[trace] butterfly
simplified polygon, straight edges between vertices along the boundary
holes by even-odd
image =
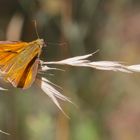
[[[39,57],[41,53],[42,48],[44,44],[44,40],[42,39],[37,39],[37,40],[30,42],[20,42],[4,41],[0,41],[0,73],[4,78],[4,80],[10,82],[14,87],[19,88],[26,89],[30,87],[35,80],[38,70],[39,61]]]

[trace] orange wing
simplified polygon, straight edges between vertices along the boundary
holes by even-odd
[[[29,44],[27,42],[13,41],[0,41],[0,52],[3,51],[17,51],[27,46]]]
[[[26,48],[28,43],[24,42],[16,42],[4,41],[0,41],[0,70],[3,71],[4,71],[3,66],[7,65],[9,62],[10,61],[22,51]]]

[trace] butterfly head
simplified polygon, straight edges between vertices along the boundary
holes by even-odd
[[[37,38],[36,43],[41,49],[45,44],[45,43],[43,39],[38,39]]]

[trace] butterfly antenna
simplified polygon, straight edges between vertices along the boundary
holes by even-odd
[[[36,20],[34,20],[35,30],[37,37],[39,40],[39,36],[37,28],[37,24]]]
[[[68,44],[64,42],[65,43],[58,43],[60,42],[56,43],[45,41],[45,44],[53,46],[66,46]]]

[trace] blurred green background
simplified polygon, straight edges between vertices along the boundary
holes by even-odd
[[[127,74],[116,72],[94,70],[89,68],[81,68],[67,67],[63,67],[58,67],[65,69],[65,72],[47,72],[45,75],[48,79],[59,85],[63,88],[63,94],[70,97],[77,104],[78,108],[77,108],[71,104],[60,102],[63,108],[70,118],[69,120],[64,116],[52,102],[39,88],[35,83],[29,90],[22,90],[9,87],[11,89],[7,92],[0,91],[0,129],[11,134],[10,137],[0,133],[0,140],[140,140],[140,85],[140,74]],[[140,59],[139,55],[140,51],[140,0],[10,0],[0,0],[0,40],[14,40],[31,41],[37,39],[33,20],[37,20],[37,26],[40,37],[48,42],[47,48],[43,48],[41,59],[47,61],[60,60],[78,55],[82,55],[93,52],[98,49],[101,50],[90,59],[95,60],[110,60],[123,61],[132,64],[140,63]],[[65,45],[59,44],[60,43],[65,43]],[[4,83],[0,82],[5,86]],[[54,74],[53,76],[49,74]]]

